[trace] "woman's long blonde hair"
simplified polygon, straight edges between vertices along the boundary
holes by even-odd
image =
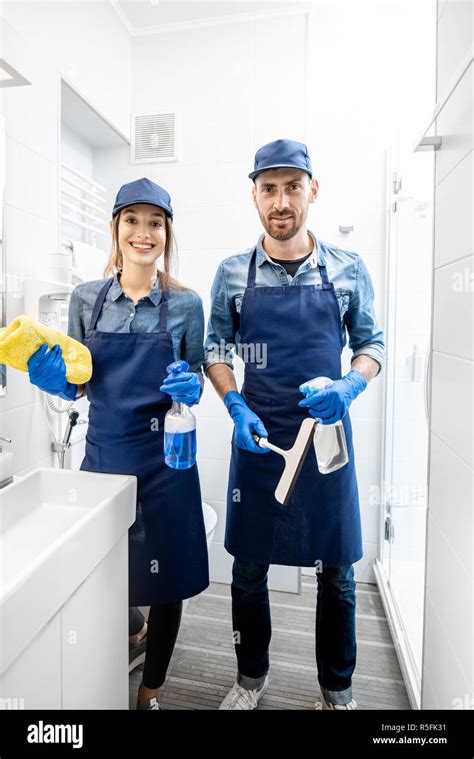
[[[176,252],[176,241],[173,233],[172,224],[170,218],[165,214],[166,241],[164,251],[158,260],[163,262],[163,268],[157,268],[157,276],[160,282],[160,286],[162,290],[168,290],[172,288],[180,288],[191,289],[182,284],[170,275]],[[112,224],[112,245],[109,259],[104,270],[104,278],[122,271],[123,267],[123,257],[119,246],[118,235],[118,231],[119,223],[122,212],[128,210],[124,207],[114,218]]]

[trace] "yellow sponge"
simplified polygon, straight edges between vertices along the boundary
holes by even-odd
[[[36,352],[42,344],[47,343],[51,349],[56,344],[60,345],[66,366],[66,377],[69,382],[76,384],[83,384],[89,381],[92,375],[92,359],[89,349],[78,341],[55,329],[46,327],[24,315],[20,315],[8,327],[0,329],[0,362],[19,370],[28,371],[27,363],[32,354]]]

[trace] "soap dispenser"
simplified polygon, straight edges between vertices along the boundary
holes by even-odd
[[[0,488],[7,486],[13,482],[13,452],[3,452],[2,446],[0,444]],[[0,439],[11,444],[12,440],[0,435]]]

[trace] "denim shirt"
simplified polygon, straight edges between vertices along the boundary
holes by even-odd
[[[317,262],[326,263],[329,281],[333,283],[340,311],[342,345],[346,345],[346,331],[349,336],[349,347],[352,351],[352,360],[359,355],[366,355],[376,360],[382,368],[385,350],[383,333],[377,323],[374,311],[374,291],[369,273],[360,256],[319,240],[310,232],[311,237],[315,243],[312,254],[300,266],[294,277],[289,276],[282,265],[274,263],[267,255],[262,247],[263,235],[258,239],[256,261],[256,286],[293,286],[322,284]],[[222,261],[215,277],[211,292],[211,310],[205,344],[206,358],[204,362],[205,371],[215,363],[226,363],[233,369],[233,348],[240,343],[239,325],[242,300],[246,286],[250,261],[254,246],[239,254],[231,256]]]
[[[188,289],[170,289],[168,296],[168,317],[167,330],[171,335],[175,360],[182,359],[189,363],[189,371],[197,373],[201,386],[202,393],[204,378],[202,373],[204,328],[204,317],[202,301],[198,294]],[[136,305],[121,287],[117,273],[108,291],[96,325],[97,330],[106,332],[123,333],[157,332],[159,328],[159,319],[162,297],[159,281],[156,281],[149,294],[139,299]],[[75,287],[71,294],[69,310],[68,335],[82,342],[90,325],[93,308],[98,295],[106,280],[102,279],[83,283]],[[158,388],[165,377],[157,377]]]

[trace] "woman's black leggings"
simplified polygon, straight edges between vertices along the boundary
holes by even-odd
[[[181,601],[177,603],[156,605],[150,607],[147,625],[146,654],[142,679],[144,686],[150,689],[158,689],[165,681],[168,667],[173,652],[181,621],[183,603]],[[129,636],[135,635],[142,630],[145,620],[143,615],[137,607],[129,607]]]

